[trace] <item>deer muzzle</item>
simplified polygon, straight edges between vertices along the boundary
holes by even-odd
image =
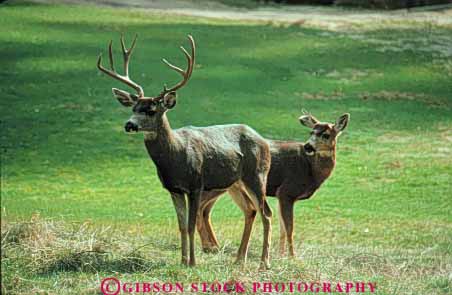
[[[136,123],[131,121],[127,121],[124,127],[126,132],[134,132],[132,131],[138,132],[139,127]]]

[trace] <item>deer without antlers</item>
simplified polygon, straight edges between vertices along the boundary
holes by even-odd
[[[257,211],[261,214],[264,230],[264,238],[261,262],[263,267],[269,267],[269,252],[271,229],[271,211],[265,199],[265,184],[270,165],[270,153],[268,143],[252,129],[245,125],[221,125],[206,127],[188,127],[172,130],[165,112],[176,105],[176,91],[185,85],[191,77],[195,63],[195,43],[192,37],[188,36],[191,47],[191,55],[181,46],[188,63],[187,69],[183,70],[163,59],[166,65],[180,74],[184,79],[171,88],[164,87],[158,95],[153,97],[145,97],[142,87],[130,79],[128,70],[129,60],[136,43],[136,36],[130,49],[126,49],[123,37],[120,38],[124,62],[124,75],[117,74],[114,67],[111,41],[109,45],[109,53],[110,69],[103,68],[101,55],[97,64],[101,71],[133,88],[138,94],[131,94],[113,87],[112,92],[123,106],[132,107],[133,115],[125,124],[125,132],[144,131],[144,140],[148,153],[157,168],[158,175],[163,186],[169,191],[176,210],[180,230],[182,249],[182,264],[195,265],[195,243],[194,234],[199,206],[201,199],[206,202],[227,191],[238,191],[234,200],[243,210],[249,213],[246,217],[246,225],[237,257],[237,261],[246,261],[248,246],[252,225]],[[189,241],[189,258],[187,251],[187,234]]]
[[[287,141],[269,140],[271,155],[271,168],[267,178],[266,191],[267,196],[274,196],[278,198],[279,202],[280,226],[280,253],[285,255],[286,237],[288,242],[289,252],[291,256],[295,255],[293,240],[294,219],[293,210],[294,203],[299,200],[309,199],[321,185],[330,175],[335,167],[336,157],[336,146],[337,138],[346,127],[349,120],[349,114],[344,114],[338,118],[335,124],[321,122],[310,114],[306,113],[299,118],[301,124],[312,129],[310,138],[306,143]],[[219,245],[210,221],[211,210],[218,197],[201,203],[197,227],[202,243],[204,251],[216,251]]]

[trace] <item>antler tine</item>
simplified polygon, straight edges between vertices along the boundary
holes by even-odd
[[[124,34],[122,33],[120,38],[121,48],[124,56],[126,54],[127,50],[125,44],[124,38]]]
[[[180,74],[183,78],[184,79],[177,84],[169,89],[164,90],[164,92],[167,92],[174,91],[180,88],[186,84],[190,78],[193,71],[195,60],[195,45],[193,37],[191,35],[187,35],[190,42],[191,48],[191,54],[192,52],[191,56],[182,45],[180,48],[181,50],[184,54],[187,60],[187,68],[186,70],[182,70],[182,69],[172,64],[165,59],[161,59],[166,65]]]
[[[192,69],[192,58],[183,46],[180,46],[181,51],[183,52],[187,60],[188,66],[186,75],[187,74],[189,76],[191,75]]]
[[[192,57],[192,62],[191,64],[190,77],[192,73],[194,68],[195,62],[195,53],[196,49],[194,40],[192,36],[190,35],[188,35],[188,38],[190,42]]]
[[[128,76],[128,67],[131,53],[132,53],[134,48],[136,44],[137,36],[137,34],[136,34],[131,46],[129,49],[126,48],[123,34],[121,34],[120,43],[121,41],[121,46],[123,54],[124,64],[124,74],[127,78]]]
[[[134,40],[130,48],[131,49],[126,49],[124,42],[124,38],[125,37],[121,36],[121,45],[123,53],[124,63],[124,75],[121,75],[115,71],[114,66],[112,48],[112,42],[111,40],[108,47],[109,49],[109,59],[111,70],[107,69],[102,66],[102,54],[100,54],[98,59],[97,64],[98,69],[111,77],[120,81],[131,87],[137,91],[139,97],[143,97],[144,93],[142,87],[130,79],[128,73],[129,58],[135,46],[137,38],[137,34]]]
[[[176,71],[180,74],[185,77],[185,71],[178,67],[174,65],[169,62],[164,58],[162,58],[162,60],[167,66]]]
[[[112,49],[112,45],[113,41],[111,39],[108,48],[109,46],[109,57],[110,67],[112,71],[115,71],[114,67],[113,56]]]

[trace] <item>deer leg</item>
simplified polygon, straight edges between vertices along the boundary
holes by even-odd
[[[210,215],[212,208],[218,198],[217,196],[213,198],[206,201],[203,198],[199,209],[196,223],[198,232],[201,240],[203,251],[206,253],[217,252],[219,248],[219,244],[214,231],[213,230],[211,222]]]
[[[280,197],[279,201],[280,203],[280,212],[282,219],[282,221],[284,224],[285,229],[288,243],[289,251],[289,255],[292,257],[296,256],[295,255],[293,240],[294,220],[294,213],[293,215],[294,207],[294,201],[290,200],[285,200],[284,197]]]
[[[283,219],[283,213],[282,215],[283,210],[282,207],[282,203],[283,202],[279,201],[279,217],[280,235],[279,246],[280,254],[281,256],[285,256],[286,250],[286,231]]]
[[[203,215],[203,220],[204,224],[210,244],[210,248],[209,251],[212,252],[217,252],[220,247],[216,236],[211,223],[211,211],[214,205],[218,198],[213,198],[208,204],[204,210]]]
[[[272,213],[271,209],[268,204],[265,197],[265,182],[258,178],[257,182],[251,182],[251,185],[247,185],[246,188],[249,194],[252,198],[251,199],[255,208],[258,208],[263,224],[264,233],[263,238],[263,247],[261,259],[261,264],[260,269],[266,270],[270,268],[270,256],[271,234],[271,223]],[[261,178],[265,181],[265,177]]]
[[[206,227],[204,223],[204,218],[203,218],[205,207],[207,206],[208,202],[203,199],[202,198],[201,202],[196,223],[197,230],[199,234],[202,246],[204,252],[208,253],[210,246],[210,241]]]
[[[270,267],[270,257],[271,233],[271,224],[272,212],[270,207],[265,199],[265,196],[262,196],[263,200],[261,202],[261,206],[260,211],[264,229],[264,231],[263,248],[261,260],[261,269],[269,269]]]
[[[256,210],[249,210],[245,212],[244,211],[245,217],[245,224],[241,242],[241,243],[238,251],[236,263],[241,262],[246,263],[247,255],[249,247],[249,242],[252,231],[255,218],[256,214]]]
[[[186,198],[184,194],[171,193],[171,197],[176,210],[180,233],[181,239],[182,256],[181,260],[182,264],[188,265],[187,246],[187,207]]]
[[[234,201],[239,207],[245,215],[245,220],[244,229],[240,246],[237,255],[236,264],[241,262],[246,263],[247,256],[249,245],[249,241],[253,226],[256,214],[256,210],[255,210],[245,189],[238,187],[234,186],[228,191]]]
[[[195,266],[196,264],[195,253],[195,233],[196,221],[198,213],[201,196],[201,192],[199,191],[195,191],[197,192],[191,193],[188,197],[188,205],[189,209],[188,218],[188,232],[189,240],[190,256],[189,265],[191,266]]]

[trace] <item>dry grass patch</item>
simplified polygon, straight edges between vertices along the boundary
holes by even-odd
[[[334,236],[328,237],[328,233],[323,233],[325,240],[313,237],[313,233],[306,232],[302,235],[306,241],[297,240],[296,245],[298,255],[295,259],[279,256],[277,246],[272,248],[272,269],[264,272],[257,272],[259,259],[261,239],[254,236],[247,265],[240,267],[232,263],[238,245],[229,243],[241,228],[240,224],[219,227],[219,238],[224,243],[219,253],[213,254],[197,253],[199,265],[195,268],[186,268],[179,265],[179,259],[177,235],[171,235],[163,228],[153,228],[151,232],[157,233],[159,237],[158,241],[146,243],[139,231],[129,235],[127,231],[115,232],[107,227],[95,226],[87,222],[81,224],[44,220],[35,215],[31,220],[24,222],[2,223],[2,266],[8,275],[2,278],[3,294],[24,294],[24,290],[46,294],[51,290],[60,290],[59,294],[73,294],[74,289],[90,295],[96,291],[101,279],[108,276],[116,276],[129,281],[142,281],[151,280],[189,283],[200,281],[240,281],[249,287],[254,282],[324,281],[341,282],[362,280],[376,282],[380,293],[389,294],[398,290],[409,290],[399,294],[412,294],[410,292],[430,290],[444,294],[450,289],[451,283],[447,276],[451,266],[450,260],[447,256],[449,239],[444,234],[432,247],[390,248],[370,244],[364,245],[344,244]],[[383,229],[374,228],[367,224],[353,224],[345,223],[335,228],[331,226],[333,236],[345,226],[353,228],[349,234],[358,239],[368,235],[369,241]],[[447,229],[441,229],[440,233],[445,233]],[[273,239],[277,241],[275,231]],[[256,231],[262,229],[257,225]],[[432,285],[426,286],[428,280]],[[299,228],[297,232],[304,232]],[[248,289],[246,294],[251,294]]]
[[[32,274],[48,274],[56,272],[76,271],[81,272],[97,272],[102,271],[127,272],[146,271],[164,262],[160,261],[150,261],[141,251],[144,246],[137,248],[129,247],[136,244],[115,238],[116,234],[108,227],[95,228],[89,222],[69,224],[52,220],[43,220],[36,214],[30,221],[9,223],[2,223],[1,239],[2,243],[2,264],[9,265],[20,261],[23,267]]]

